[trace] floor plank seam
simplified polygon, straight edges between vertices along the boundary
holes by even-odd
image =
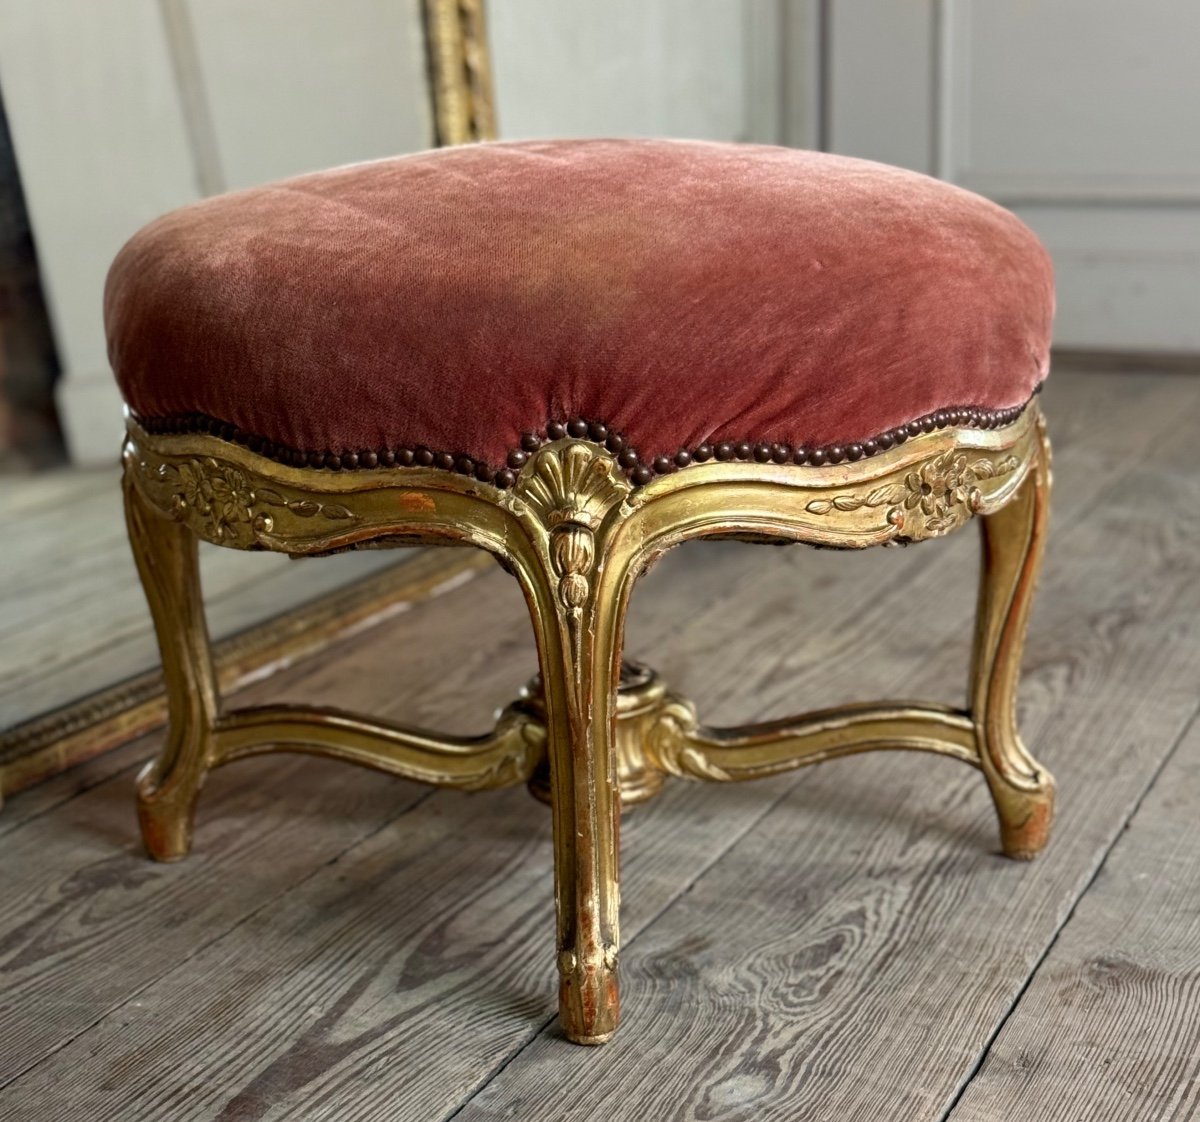
[[[99,1013],[92,1021],[26,1066],[0,1082],[0,1093],[31,1073],[107,1019],[137,1000],[146,990],[184,968],[210,946],[225,938],[278,902],[357,848],[364,844],[436,795],[439,789],[431,788],[420,794],[401,811],[352,843],[329,860],[316,863],[307,875],[287,886],[244,915],[231,925],[210,938],[195,944],[185,956],[173,962],[169,969],[146,980],[117,1003]]]
[[[1079,904],[1088,894],[1106,865],[1110,856],[1130,828],[1146,799],[1157,783],[1160,777],[1200,718],[1200,703],[1184,723],[1178,735],[1157,765],[1126,816],[1120,821],[1109,844],[1105,847],[1085,883],[1076,895],[1011,1001],[986,1039],[975,1062],[965,1075],[946,1109],[937,1117],[936,1122],[953,1122],[953,1117],[961,1101],[984,1066],[996,1041],[1020,1006],[1027,992],[1077,911]]]
[[[74,799],[86,794],[108,782],[128,777],[137,771],[152,757],[147,755],[146,759],[122,766],[116,771],[102,776],[81,786],[25,818],[11,820],[11,826],[4,818],[4,808],[0,805],[0,838],[17,832],[31,823],[38,821],[45,815],[61,808]],[[119,751],[119,744],[109,751]]]

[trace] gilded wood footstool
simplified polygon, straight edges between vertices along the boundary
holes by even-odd
[[[130,536],[157,629],[171,705],[167,744],[137,783],[142,831],[151,856],[168,861],[188,852],[196,796],[209,768],[255,753],[289,749],[321,753],[429,783],[472,789],[527,782],[553,806],[561,1024],[572,1041],[602,1043],[618,1026],[618,821],[620,805],[653,795],[665,775],[720,781],[754,778],[873,748],[942,752],[980,768],[995,800],[1004,852],[1028,859],[1045,845],[1053,811],[1054,783],[1017,737],[1014,700],[1021,646],[1044,540],[1050,459],[1037,393],[1047,373],[1053,298],[1052,268],[1037,238],[1011,214],[976,195],[917,174],[865,161],[781,148],[696,142],[596,140],[479,144],[360,164],[207,200],[166,215],[133,237],[111,268],[105,306],[111,360],[128,406],[124,483]],[[621,662],[624,616],[634,579],[662,553],[688,538],[723,537],[853,548],[942,537],[976,516],[982,529],[984,561],[967,707],[873,703],[733,729],[709,728],[649,670]],[[522,585],[536,638],[541,678],[483,737],[457,739],[332,711],[281,706],[223,711],[213,673],[197,574],[197,541],[304,556],[377,545],[465,544],[491,551]]]

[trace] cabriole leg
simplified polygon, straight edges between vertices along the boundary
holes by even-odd
[[[1037,855],[1047,843],[1054,813],[1055,785],[1051,774],[1034,760],[1021,742],[1016,723],[1016,694],[1022,650],[1032,598],[1043,557],[1050,486],[1049,445],[1043,431],[1034,464],[1017,494],[1001,509],[981,519],[983,563],[969,701],[983,768],[998,812],[1004,854],[1012,858],[1029,859]]]
[[[184,857],[190,850],[195,803],[211,759],[213,727],[218,714],[219,694],[212,663],[198,571],[198,540],[187,527],[156,512],[126,475],[124,486],[126,516],[131,546],[155,626],[164,672],[169,714],[166,741],[157,759],[145,767],[137,779],[138,812],[145,848],[156,861],[171,861]]]
[[[552,542],[560,568],[531,598],[545,697],[554,845],[557,919],[557,961],[560,978],[560,1019],[565,1036],[579,1044],[598,1044],[607,1041],[617,1027],[619,1012],[617,957],[619,942],[618,834],[620,805],[614,733],[621,622],[616,583],[603,578],[593,583],[591,535],[584,527],[569,525],[556,528]]]

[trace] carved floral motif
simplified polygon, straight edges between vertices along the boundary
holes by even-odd
[[[255,486],[250,476],[240,469],[207,457],[197,457],[178,463],[162,463],[154,467],[144,462],[140,465],[144,479],[171,488],[170,507],[175,516],[190,523],[202,536],[219,544],[244,545],[253,543],[260,534],[271,533],[275,521],[268,508],[285,509],[297,517],[353,521],[359,517],[343,505],[306,499],[289,499],[273,488]]]
[[[971,459],[964,453],[952,449],[931,457],[906,474],[904,479],[876,487],[864,495],[851,493],[838,495],[830,499],[814,499],[807,504],[806,511],[822,516],[833,511],[851,512],[864,508],[888,507],[885,520],[898,529],[913,528],[910,517],[921,519],[924,534],[930,536],[942,534],[956,527],[981,508],[982,496],[979,485],[982,481],[1009,474],[1019,468],[1021,460],[1011,455],[997,462],[985,457]]]

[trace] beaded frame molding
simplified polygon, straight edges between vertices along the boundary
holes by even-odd
[[[667,775],[717,781],[752,779],[871,749],[914,749],[951,756],[981,769],[993,797],[1005,854],[1029,859],[1046,844],[1054,807],[1054,780],[1025,750],[1016,728],[1015,697],[1025,626],[1043,550],[1050,484],[1050,452],[1037,399],[995,417],[967,409],[936,413],[860,445],[803,452],[773,444],[705,445],[662,465],[631,460],[620,438],[583,420],[551,424],[544,437],[530,435],[501,469],[414,448],[412,465],[378,450],[332,463],[239,437],[234,430],[170,432],[171,424],[127,420],[124,485],[130,538],[159,636],[171,721],[162,754],[138,778],[138,807],[146,847],[159,860],[177,859],[189,851],[196,798],[208,769],[253,754],[292,749],[329,756],[432,784],[467,790],[524,783],[552,804],[561,1024],[569,1039],[582,1043],[605,1042],[618,1023],[618,820],[621,806],[652,797]],[[652,671],[621,662],[625,613],[633,583],[663,552],[691,538],[724,537],[852,549],[940,537],[977,518],[983,531],[983,568],[966,708],[906,703],[855,705],[735,729],[703,726],[691,702],[670,692]],[[530,611],[541,676],[480,737],[450,737],[327,709],[278,706],[223,711],[212,667],[197,570],[198,539],[230,547],[312,556],[353,548],[421,543],[476,546],[490,552],[520,583]]]

